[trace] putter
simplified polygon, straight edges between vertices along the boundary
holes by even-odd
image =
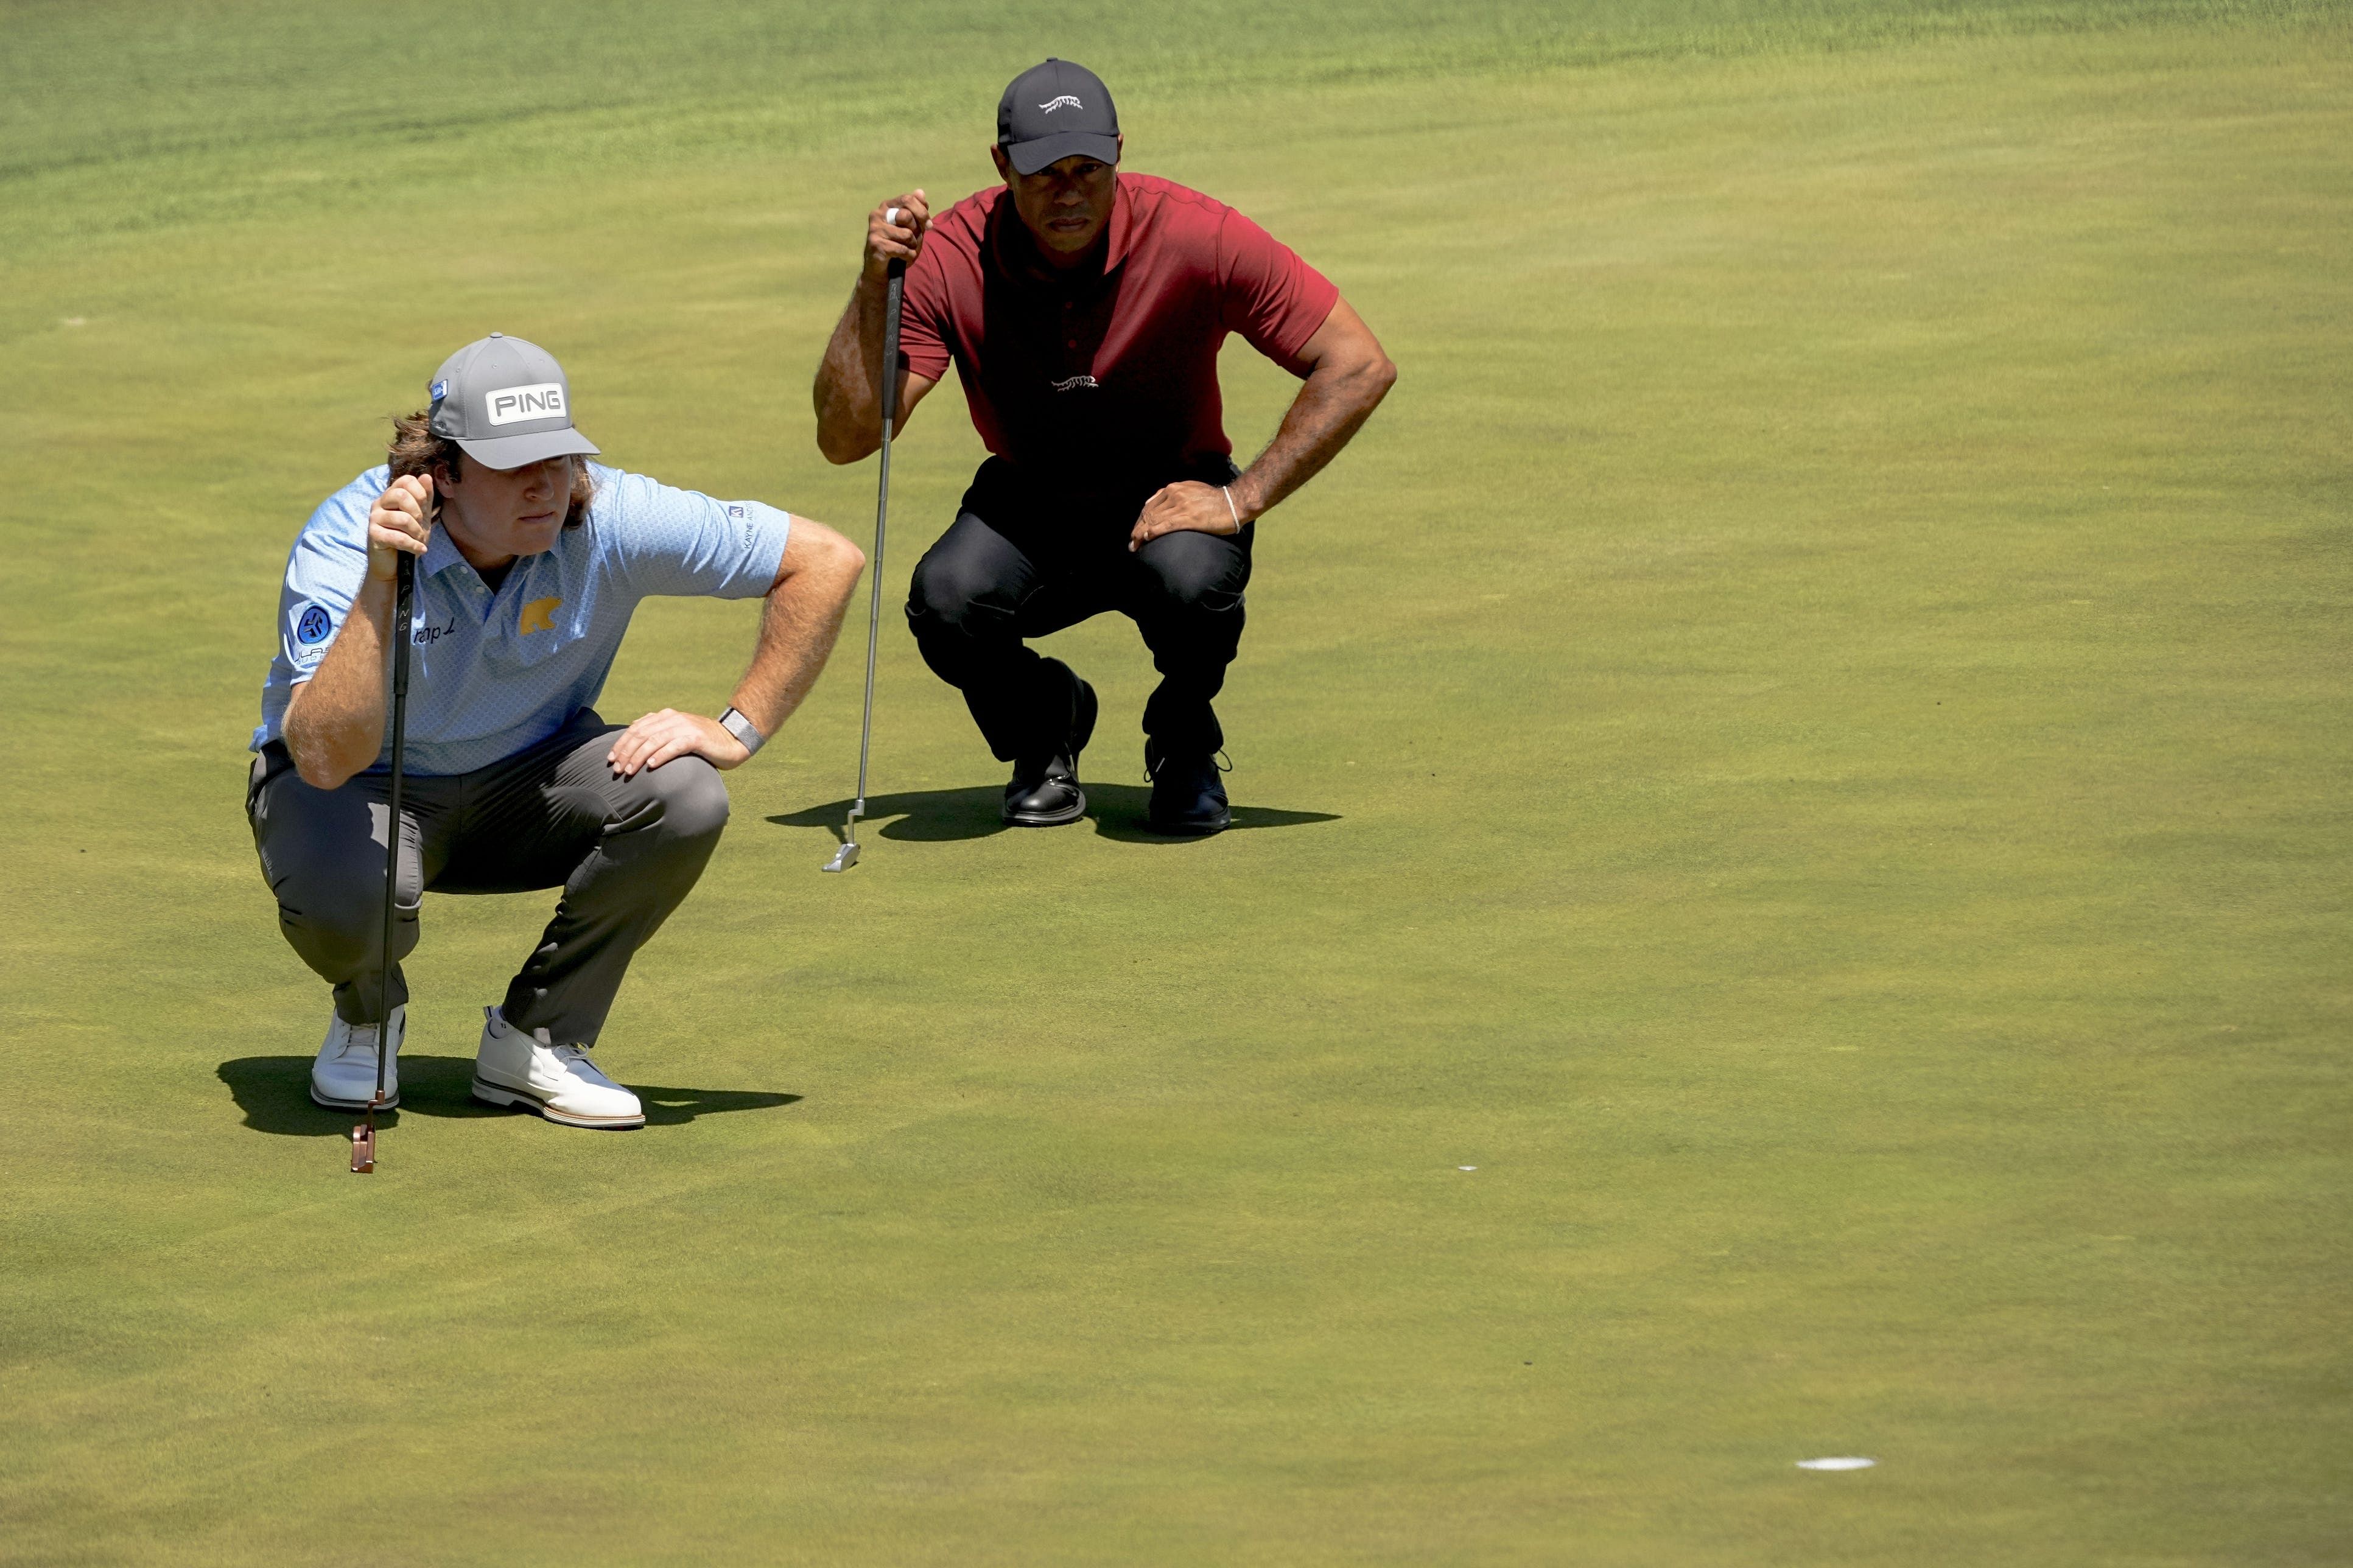
[[[352,1131],[351,1172],[372,1174],[375,1165],[376,1142],[375,1115],[384,1097],[390,1028],[389,973],[392,963],[405,755],[405,712],[409,673],[410,626],[413,611],[415,557],[404,550],[396,563],[396,603],[393,618],[390,772],[387,824],[387,849],[384,895],[375,1089],[362,1121]]]
[[[881,593],[891,458],[897,392],[896,373],[905,262],[897,258],[889,262],[882,362],[881,458],[875,542],[871,565],[870,626],[865,674],[864,703],[857,792],[845,824],[842,844],[821,870],[842,873],[858,863],[860,847],[856,837],[856,825],[865,812]],[[886,211],[886,222],[895,222],[899,209]]]

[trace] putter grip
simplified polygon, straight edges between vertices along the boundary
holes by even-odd
[[[396,751],[405,716],[397,707],[397,700],[405,697],[407,690],[415,586],[416,557],[405,551],[398,555],[396,565],[396,603],[393,618],[392,689],[396,701],[393,722]]]
[[[899,345],[904,280],[905,261],[892,258],[888,264],[881,385],[880,389],[881,420],[886,432],[894,425],[897,409]]]

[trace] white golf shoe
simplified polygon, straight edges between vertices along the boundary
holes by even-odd
[[[377,1025],[353,1026],[337,1015],[333,1018],[311,1072],[311,1096],[317,1104],[330,1109],[356,1110],[366,1109],[375,1090]],[[390,1020],[392,1053],[384,1068],[385,1108],[398,1105],[397,1053],[405,1039],[406,1005],[394,1007]]]
[[[600,1072],[582,1046],[549,1044],[542,1030],[527,1033],[509,1026],[497,1007],[488,1007],[471,1088],[472,1096],[491,1104],[534,1109],[548,1121],[569,1126],[602,1129],[632,1129],[644,1125],[644,1112],[638,1097]]]

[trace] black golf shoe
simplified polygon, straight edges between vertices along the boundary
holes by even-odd
[[[1155,832],[1173,836],[1205,836],[1225,830],[1232,822],[1229,802],[1215,754],[1161,755],[1149,741],[1146,747],[1147,772],[1153,784],[1148,810],[1148,825]]]
[[[1048,757],[1018,763],[1005,793],[1001,816],[1008,825],[1028,826],[1059,826],[1077,821],[1083,816],[1088,803],[1076,777],[1076,761],[1091,738],[1099,710],[1096,695],[1090,683],[1078,679],[1071,729],[1063,751]]]

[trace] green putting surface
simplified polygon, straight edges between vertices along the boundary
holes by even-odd
[[[0,1558],[13,1563],[2321,1563],[2353,1554],[2348,1211],[2353,740],[2353,28],[2337,5],[1603,4],[1590,5],[1068,8],[0,5]],[[1225,699],[1238,831],[1176,844],[1140,832],[1145,653],[1116,617],[1050,641],[1103,691],[1085,826],[1000,831],[997,768],[895,611],[980,452],[953,386],[924,405],[897,450],[870,833],[854,872],[820,876],[855,774],[865,600],[809,707],[731,786],[735,816],[702,886],[635,966],[597,1059],[649,1101],[645,1131],[591,1135],[469,1104],[471,1048],[553,896],[427,900],[404,1093],[372,1179],[344,1173],[348,1121],[305,1099],[327,996],[280,940],[238,805],[285,549],[313,503],[365,467],[448,351],[494,328],[550,346],[608,461],[871,533],[873,468],[818,459],[807,389],[873,202],[918,184],[942,204],[979,186],[1001,83],[1050,52],[1093,65],[1120,96],[1130,163],[1230,200],[1324,268],[1385,339],[1403,379],[1352,450],[1261,526],[1249,633]],[[754,605],[657,601],[641,611],[601,709],[721,708],[752,642]],[[1228,427],[1254,452],[1293,384],[1234,344]]]

